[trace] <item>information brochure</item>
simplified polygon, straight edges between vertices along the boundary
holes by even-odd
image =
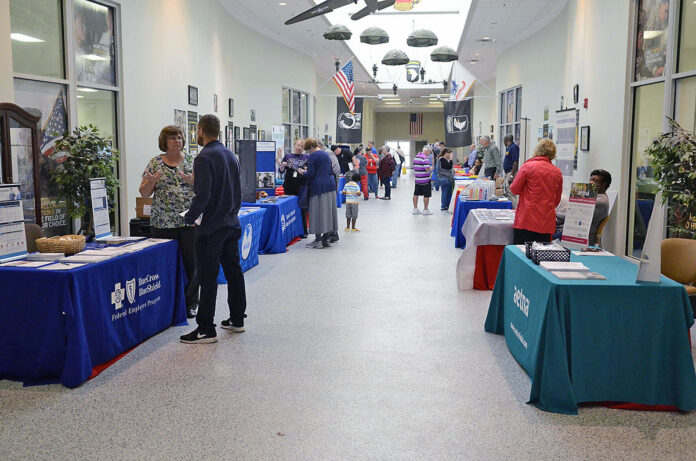
[[[23,258],[27,255],[27,248],[23,209],[21,199],[21,190],[19,184],[2,184],[0,187],[0,262],[6,262]]]
[[[106,185],[106,178],[95,178],[90,180],[91,197],[93,218],[94,224],[95,239],[104,239],[112,236],[110,223]]]
[[[561,242],[565,247],[573,249],[583,249],[588,247],[589,243],[589,234],[594,212],[597,196],[597,189],[594,184],[586,183],[572,183],[566,215],[562,233]]]

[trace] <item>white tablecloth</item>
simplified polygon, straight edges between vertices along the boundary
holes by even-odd
[[[467,244],[460,257],[457,266],[457,285],[459,290],[465,290],[472,289],[475,269],[477,248],[480,245],[507,245],[513,243],[513,225],[515,214],[513,210],[499,209],[472,209],[468,215],[462,227],[462,232],[466,239]]]

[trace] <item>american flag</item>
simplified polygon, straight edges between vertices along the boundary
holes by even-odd
[[[44,156],[51,156],[54,152],[55,144],[56,140],[60,139],[67,130],[67,115],[66,113],[63,93],[61,90],[54,104],[52,112],[50,116],[46,121],[43,130],[40,150]]]
[[[351,114],[355,114],[355,98],[354,75],[353,66],[350,60],[342,69],[333,76],[333,79],[339,88],[342,94]]]
[[[418,137],[422,135],[423,129],[423,114],[421,113],[415,114],[417,113],[410,113],[410,122],[409,133],[414,137]]]

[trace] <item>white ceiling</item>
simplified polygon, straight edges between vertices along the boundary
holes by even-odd
[[[565,7],[569,0],[472,0],[462,39],[457,49],[462,63],[476,75],[480,82],[495,77],[496,60],[501,52],[529,37],[555,19]],[[319,94],[330,85],[331,76],[335,73],[334,59],[338,56],[343,63],[353,54],[343,42],[325,40],[322,35],[330,25],[328,19],[322,16],[288,26],[284,24],[286,20],[315,5],[313,0],[219,0],[225,9],[237,20],[269,38],[292,48],[314,60],[319,77],[326,80],[318,82]],[[439,106],[428,105],[427,95],[443,90],[410,90],[399,90],[399,95],[404,102],[412,102],[400,106],[379,104],[377,110],[414,110],[413,106],[418,104],[418,110],[439,110]],[[374,83],[356,83],[356,94],[362,96],[375,96],[392,92],[379,89]],[[354,62],[356,81],[368,82],[372,77],[371,72]],[[368,26],[364,20],[344,22],[357,35]],[[404,44],[390,43],[388,46],[406,51],[413,50]],[[485,43],[476,41],[485,36],[495,38],[494,42]],[[414,8],[414,12],[422,5],[440,0],[424,0]],[[436,23],[430,29],[438,34],[438,28]],[[479,59],[475,65],[470,63],[470,59]],[[286,2],[287,6],[278,6],[281,1]],[[343,7],[357,9],[354,5]],[[446,43],[453,48],[457,45]],[[352,27],[353,22],[360,26]]]

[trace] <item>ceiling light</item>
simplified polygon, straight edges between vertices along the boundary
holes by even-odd
[[[480,53],[475,53],[475,56],[480,56]]]
[[[288,4],[285,2],[279,2],[278,5],[281,6],[285,6]]]
[[[478,41],[483,42],[495,42],[495,39],[487,36],[485,36],[478,40]]]
[[[108,59],[94,54],[87,54],[89,55],[84,55],[84,58],[91,61],[108,61]]]
[[[45,43],[45,41],[34,37],[19,33],[11,33],[10,35],[12,40],[28,43]]]
[[[88,93],[94,93],[98,92],[98,90],[90,88],[78,88],[77,91]]]

